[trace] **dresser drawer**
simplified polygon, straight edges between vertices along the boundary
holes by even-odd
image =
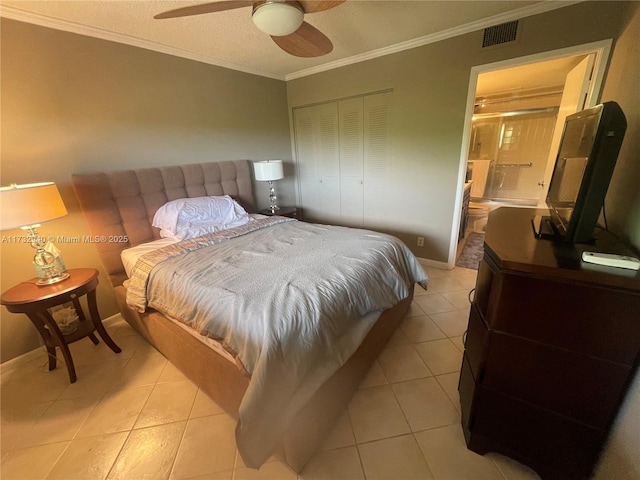
[[[482,371],[484,367],[485,359],[490,337],[488,329],[481,316],[475,303],[471,306],[468,327],[465,339],[465,353],[475,378],[478,382],[482,382]]]
[[[486,255],[480,264],[477,277],[474,295],[474,302],[484,319],[488,318],[489,312],[489,305],[491,297],[493,285],[496,273]]]
[[[613,289],[567,282],[541,277],[505,273],[500,275],[500,302],[490,307],[491,317],[485,317],[489,328],[542,343],[607,360],[632,366],[640,352],[640,295]]]
[[[492,440],[494,449],[533,467],[544,479],[583,480],[588,478],[598,458],[602,442],[606,436],[604,432],[547,411],[522,401],[504,395],[479,385],[475,395],[476,401],[472,429],[473,434]]]
[[[463,356],[463,361],[459,380],[458,389],[460,398],[461,410],[462,424],[467,442],[469,442],[469,433],[473,423],[472,409],[474,404],[474,399],[476,388],[476,383],[467,358],[465,353]]]
[[[523,399],[532,404],[598,428],[606,429],[614,414],[620,397],[624,392],[630,369],[622,365],[604,361],[508,335],[492,332],[491,337],[491,348],[487,355],[482,384],[510,396]]]

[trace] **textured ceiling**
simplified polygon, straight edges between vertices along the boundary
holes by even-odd
[[[298,58],[285,53],[252,24],[250,7],[197,16],[162,20],[153,20],[155,14],[178,7],[207,2],[187,1],[123,0],[44,1],[24,0],[2,0],[1,15],[6,17],[139,46],[278,79],[287,79],[422,44],[570,4],[576,2],[505,1],[351,0],[331,10],[306,15],[304,19],[320,30],[332,40],[335,49],[325,56],[314,58]]]

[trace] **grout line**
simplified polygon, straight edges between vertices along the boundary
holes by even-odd
[[[61,452],[58,457],[47,472],[46,476],[43,478],[48,478],[51,473],[60,460],[64,455],[68,449],[71,444],[71,441],[67,441],[66,440],[67,444],[65,447]],[[3,459],[4,461],[4,456]]]
[[[118,460],[124,449],[131,435],[132,431],[132,430],[127,431],[127,436],[122,444],[109,469],[106,476],[103,478],[109,478],[109,475],[113,470],[116,465]]]
[[[355,445],[358,456],[361,469],[364,479],[367,480],[367,475],[362,458],[359,446],[357,443]]]
[[[178,456],[180,453],[185,436],[188,425],[190,419],[187,419],[184,423],[184,427],[180,437],[180,440],[177,447],[176,452],[171,463],[171,465],[169,469],[169,474],[168,478],[172,478],[172,474],[174,470]]]
[[[492,462],[495,467],[502,476],[504,480],[509,480],[507,475],[504,473],[500,467],[500,466],[495,460],[493,456],[489,456],[489,458]]]

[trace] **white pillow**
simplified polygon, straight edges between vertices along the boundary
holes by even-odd
[[[192,238],[206,234],[243,225],[249,221],[249,216],[243,208],[229,196],[216,196],[178,199],[167,203],[158,209],[153,220],[153,226],[160,228],[160,236],[164,238],[169,237],[175,237],[181,240]]]

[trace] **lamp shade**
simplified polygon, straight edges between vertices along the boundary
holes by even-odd
[[[55,184],[51,182],[20,185],[14,185],[0,188],[1,208],[1,216],[0,229],[5,230],[43,223],[66,215],[67,211]]]
[[[283,164],[281,160],[268,160],[266,161],[254,162],[254,169],[255,177],[257,181],[269,181],[278,180],[284,178],[283,169]]]
[[[299,6],[293,4],[280,2],[267,2],[259,5],[253,9],[252,19],[257,28],[269,35],[276,36],[283,36],[288,35],[294,32],[302,25],[303,21],[304,13]]]

